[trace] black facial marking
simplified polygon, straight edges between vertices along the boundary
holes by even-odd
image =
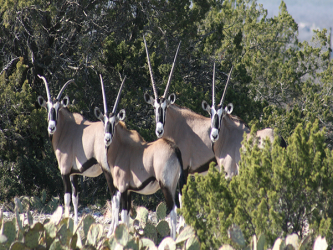
[[[160,106],[158,109],[158,122],[162,122],[160,123],[164,124],[163,121],[163,110]]]
[[[213,118],[213,123],[212,123],[214,128],[217,128],[215,129],[219,128],[219,118],[217,114],[215,114]]]
[[[56,113],[55,108],[52,107],[50,111],[50,120],[52,121],[56,121]]]

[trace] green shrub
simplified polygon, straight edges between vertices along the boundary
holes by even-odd
[[[319,130],[318,121],[304,126],[298,125],[288,141],[288,145],[286,149],[279,147],[277,139],[272,146],[268,141],[263,149],[259,149],[253,140],[245,141],[241,156],[239,175],[235,177],[230,181],[225,180],[223,175],[219,174],[215,168],[211,167],[206,177],[195,175],[195,180],[190,180],[184,190],[182,212],[187,223],[194,227],[201,243],[202,249],[216,248],[225,243],[233,244],[227,235],[229,227],[233,224],[239,225],[248,244],[253,235],[265,234],[267,244],[272,246],[277,237],[295,233],[302,238],[308,234],[327,236],[329,246],[332,247],[332,226],[331,222],[332,214],[332,176],[333,172],[332,153],[325,145],[325,129]]]

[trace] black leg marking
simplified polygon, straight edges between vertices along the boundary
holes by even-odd
[[[70,175],[68,174],[66,175],[62,175],[62,178],[64,186],[65,194],[67,193],[71,193],[71,188]]]
[[[168,188],[160,184],[160,186],[163,194],[165,198],[167,209],[167,213],[169,214],[174,207],[175,201],[174,203],[173,197],[171,192]]]
[[[127,201],[128,205],[127,203],[128,213],[132,212],[131,211],[131,194],[133,193],[129,192],[128,191],[128,196]]]
[[[126,190],[125,192],[121,193],[121,202],[120,206],[121,204],[121,209],[123,210],[127,210],[128,212],[128,194]]]
[[[71,175],[70,177],[72,185],[73,190],[72,194],[76,197],[77,197],[78,189],[78,177],[80,176],[76,175]]]
[[[108,186],[111,196],[112,197],[114,196],[117,190],[116,189],[113,183],[113,179],[111,173],[106,170],[103,167],[102,170],[105,176]]]

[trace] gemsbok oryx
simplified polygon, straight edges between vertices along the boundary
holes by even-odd
[[[47,109],[48,119],[48,133],[58,162],[58,166],[62,177],[65,193],[64,197],[65,211],[65,216],[69,216],[71,199],[70,194],[72,189],[72,200],[74,208],[74,223],[78,224],[78,175],[82,175],[90,177],[95,177],[104,172],[111,195],[115,192],[111,175],[108,170],[106,155],[106,150],[104,144],[103,122],[92,122],[85,120],[79,113],[71,113],[67,108],[70,99],[66,96],[60,101],[61,96],[64,90],[73,80],[67,81],[62,88],[56,98],[52,101],[46,78],[38,75],[43,81],[46,87],[47,101],[41,96],[37,97],[39,105]],[[72,183],[73,189],[70,188]]]
[[[154,98],[147,93],[145,93],[144,98],[146,102],[154,107],[156,126],[155,133],[158,138],[171,138],[181,150],[185,177],[189,174],[200,173],[206,172],[208,170],[210,162],[216,162],[212,148],[212,144],[209,135],[211,126],[210,123],[210,119],[194,112],[189,109],[174,104],[176,98],[175,94],[171,94],[168,98],[168,91],[176,60],[180,44],[177,49],[167,83],[163,96],[158,97],[157,91],[154,80],[149,55],[145,38],[144,39],[149,70],[154,94]]]
[[[233,67],[231,67],[221,100],[219,104],[215,106],[215,64],[214,62],[212,89],[212,107],[205,101],[202,102],[202,108],[210,114],[211,120],[211,127],[210,138],[213,144],[213,150],[220,169],[224,166],[224,170],[228,178],[238,174],[239,170],[240,153],[241,143],[243,139],[244,132],[247,133],[247,138],[250,138],[250,129],[240,118],[230,114],[233,110],[233,105],[229,104],[223,109],[223,104],[227,87],[232,73]],[[270,128],[264,128],[266,129],[256,131],[256,136],[258,139],[259,146],[263,147],[264,139],[268,138],[273,144],[274,138],[274,130]],[[286,147],[286,143],[282,137],[280,137],[280,146]]]
[[[148,143],[141,137],[137,131],[127,129],[123,121],[125,117],[125,110],[123,109],[116,114],[123,83],[120,88],[119,92],[111,113],[107,117],[107,107],[103,84],[101,79],[104,109],[104,114],[97,108],[95,108],[95,116],[104,123],[104,142],[107,149],[107,159],[117,192],[112,202],[112,213],[117,217],[113,225],[114,229],[118,224],[119,198],[122,204],[121,218],[123,222],[128,224],[128,214],[130,210],[131,202],[130,196],[131,192],[135,192],[147,195],[152,194],[161,189],[166,200],[167,208],[170,212],[170,236],[175,239],[176,233],[176,220],[177,218],[175,202],[177,183],[181,189],[185,181],[183,173],[181,153],[175,143],[167,139],[159,139],[153,142]]]

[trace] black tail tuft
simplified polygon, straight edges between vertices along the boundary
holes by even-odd
[[[182,195],[182,189],[185,184],[186,184],[187,179],[184,173],[183,167],[183,163],[182,159],[181,152],[177,146],[175,150],[180,166],[180,176],[178,182],[178,186],[180,194]],[[176,204],[178,208],[180,207],[179,202],[179,197],[180,196],[176,195]]]

